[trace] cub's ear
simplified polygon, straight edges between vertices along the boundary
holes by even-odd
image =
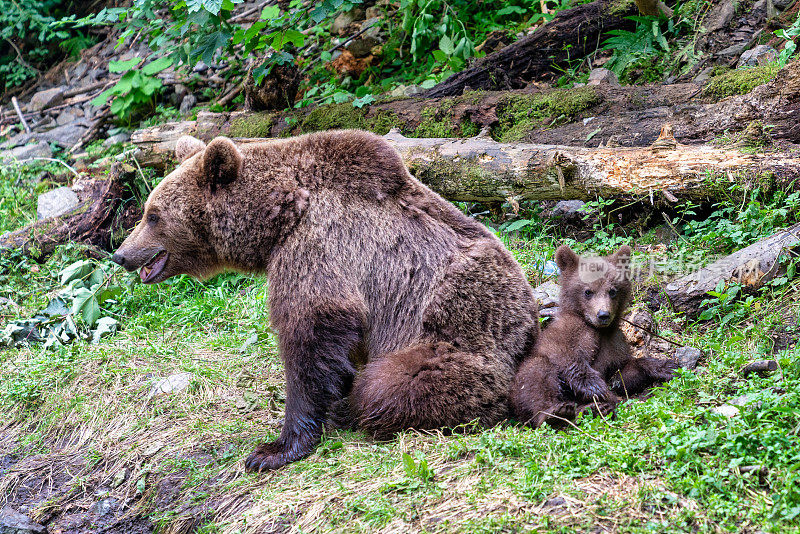
[[[208,144],[203,155],[202,166],[203,171],[202,176],[199,180],[201,186],[208,186],[213,193],[218,187],[227,185],[236,180],[240,173],[243,163],[243,157],[241,153],[231,140],[225,137],[217,137]]]
[[[177,141],[175,149],[175,156],[179,163],[183,163],[187,159],[204,149],[206,146],[204,142],[192,136],[182,136]]]
[[[555,261],[559,268],[563,272],[572,272],[577,269],[580,260],[578,255],[567,245],[562,245],[555,251]]]
[[[632,252],[631,247],[627,245],[623,245],[620,249],[613,254],[611,258],[614,263],[626,265],[630,264],[630,259]]]

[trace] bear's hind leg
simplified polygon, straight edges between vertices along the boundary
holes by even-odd
[[[546,358],[539,356],[534,356],[525,360],[520,366],[515,376],[510,393],[510,403],[514,416],[523,423],[537,428],[546,422],[557,427],[562,426],[564,419],[570,420],[575,418],[576,406],[574,402],[562,398],[558,375],[554,367]]]
[[[612,377],[613,388],[616,393],[623,396],[637,395],[652,386],[671,380],[675,375],[675,371],[679,366],[676,361],[649,357],[631,358],[623,368]]]
[[[512,378],[512,369],[491,356],[464,352],[444,341],[418,344],[394,353],[381,356],[367,364],[356,380],[353,389],[353,400],[360,428],[380,439],[389,439],[397,432],[410,428],[422,430],[456,426],[478,419],[484,427],[495,424],[507,416],[507,394]]]
[[[284,423],[278,440],[258,446],[245,462],[246,469],[250,471],[261,471],[275,469],[304,457],[311,453],[319,442],[327,413],[334,403],[345,395],[352,383],[356,371],[349,358],[350,352],[361,340],[363,333],[361,316],[349,310],[333,308],[316,310],[315,315],[294,329],[279,329],[280,351],[285,363],[286,385],[286,403]]]

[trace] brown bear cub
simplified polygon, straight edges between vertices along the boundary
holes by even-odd
[[[655,384],[672,379],[676,362],[651,358],[633,358],[627,341],[618,324],[630,303],[632,290],[630,262],[631,248],[622,246],[615,254],[602,258],[580,258],[567,246],[560,246],[554,256],[560,269],[560,309],[554,321],[542,331],[529,358],[522,363],[515,377],[510,396],[512,409],[519,420],[536,428],[546,422],[558,427],[586,409],[605,414],[614,412],[620,396],[634,395]]]
[[[245,462],[249,470],[274,469],[310,454],[319,441],[326,420],[341,419],[342,409],[362,429],[382,438],[407,428],[429,429],[454,426],[475,420],[491,426],[508,416],[508,394],[518,363],[530,352],[538,333],[538,312],[534,295],[519,265],[488,228],[469,218],[410,175],[397,151],[383,138],[363,131],[333,131],[238,146],[224,137],[207,144],[193,138],[180,138],[175,149],[180,165],[155,188],[146,202],[143,219],[112,258],[128,270],[140,269],[142,281],[153,284],[182,273],[204,278],[227,269],[265,273],[269,281],[270,322],[277,334],[286,377],[285,422],[277,440],[259,446]]]

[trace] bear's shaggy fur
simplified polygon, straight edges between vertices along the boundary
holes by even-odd
[[[398,153],[381,137],[362,131],[333,131],[309,134],[297,138],[236,146],[227,138],[217,138],[206,146],[194,138],[181,138],[175,151],[182,164],[156,187],[146,203],[143,219],[114,256],[114,260],[152,284],[182,273],[204,278],[226,269],[267,273],[272,327],[278,332],[279,350],[285,364],[287,399],[284,425],[277,441],[259,446],[245,463],[249,470],[273,469],[308,455],[318,442],[326,419],[345,411],[365,430],[382,438],[406,428],[430,429],[478,420],[484,425],[493,425],[507,416],[507,395],[519,361],[531,350],[538,332],[538,312],[532,292],[520,267],[493,234],[410,176]]]
[[[580,258],[567,246],[560,246],[555,256],[560,271],[560,308],[557,318],[542,331],[531,355],[521,365],[515,377],[510,396],[513,411],[519,420],[536,427],[546,422],[558,427],[586,409],[605,414],[613,412],[619,400],[618,395],[634,395],[655,384],[671,379],[677,366],[673,361],[650,358],[633,358],[628,343],[619,327],[619,323],[631,300],[630,247],[624,245],[613,255],[603,258]]]

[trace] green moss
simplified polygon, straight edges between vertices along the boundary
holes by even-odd
[[[368,117],[367,108],[356,108],[350,103],[340,103],[320,106],[311,111],[301,122],[299,128],[301,133],[334,129],[364,129],[382,135],[386,134],[391,128],[402,126],[395,113],[381,110]]]
[[[259,112],[245,117],[241,117],[233,120],[228,132],[231,137],[256,138],[269,137],[271,128],[274,121],[274,114],[269,112]]]
[[[775,64],[768,64],[756,67],[735,69],[714,77],[710,80],[703,90],[703,94],[710,97],[723,98],[728,96],[746,94],[756,87],[770,81],[777,74],[779,67]]]
[[[428,107],[421,110],[421,122],[409,136],[420,138],[431,138],[454,137],[455,134],[451,118],[450,108],[446,108],[445,110]]]
[[[581,112],[599,103],[601,99],[594,87],[588,86],[578,88],[558,89],[531,95],[516,95],[505,98],[498,105],[497,110],[499,125],[494,136],[501,142],[508,142],[517,141],[523,138],[525,134],[535,129],[568,122],[573,119]]]

